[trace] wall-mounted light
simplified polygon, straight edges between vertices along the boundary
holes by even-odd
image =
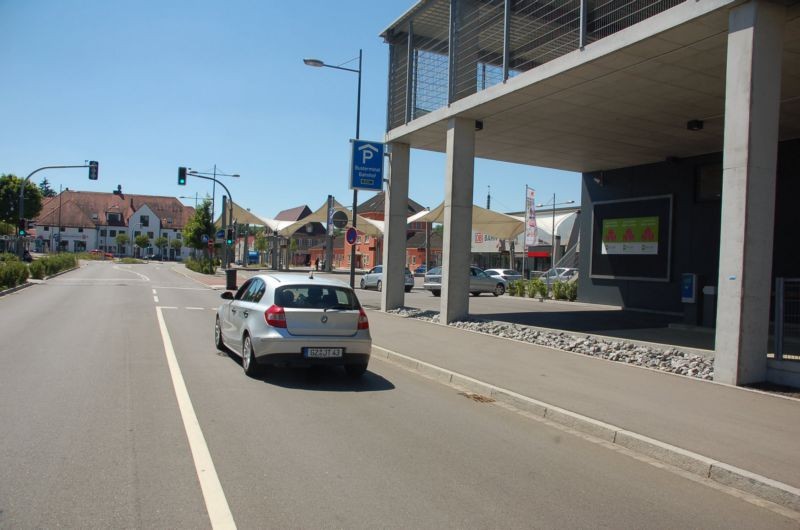
[[[604,183],[603,174],[603,172],[599,172],[594,175],[593,178],[594,181],[598,186],[603,187]]]
[[[686,126],[688,130],[693,131],[698,131],[703,129],[704,125],[704,124],[703,120],[691,120],[687,122]]]
[[[475,123],[475,131],[479,131],[483,130],[483,121],[481,120],[476,120]]]

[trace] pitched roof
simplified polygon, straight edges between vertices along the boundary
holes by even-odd
[[[381,191],[374,196],[358,206],[358,213],[360,214],[372,212],[378,212],[383,214],[385,210],[385,192]],[[417,213],[425,209],[423,206],[409,198],[408,201],[408,210],[409,214]]]
[[[194,214],[194,208],[183,205],[176,197],[125,194],[118,195],[111,193],[65,190],[58,196],[50,198],[43,202],[42,209],[38,217],[34,220],[37,225],[55,225],[74,227],[93,228],[97,226],[126,226],[131,216],[145,205],[162,221],[162,227],[166,229],[182,229]],[[121,214],[121,222],[108,222],[106,214],[118,212]]]
[[[302,205],[296,207],[284,210],[280,212],[276,215],[275,219],[281,221],[297,221],[313,213],[307,205]]]

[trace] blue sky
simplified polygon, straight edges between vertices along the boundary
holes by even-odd
[[[386,87],[388,48],[377,35],[411,6],[414,0],[276,2],[239,0],[216,1],[0,0],[0,124],[0,172],[24,176],[42,165],[80,164],[89,159],[100,161],[100,181],[88,181],[85,170],[53,170],[34,175],[36,183],[46,176],[54,187],[111,192],[119,184],[129,193],[177,196],[211,193],[211,182],[190,179],[186,188],[177,186],[178,165],[209,172],[215,164],[223,172],[242,174],[240,179],[225,180],[236,202],[262,215],[273,217],[279,210],[305,204],[315,209],[332,193],[344,205],[353,202],[348,186],[349,140],[355,133],[356,74],[303,65],[302,57],[316,57],[330,64],[342,64],[364,50],[361,137],[382,141],[386,123]],[[558,201],[580,200],[579,174],[477,159],[475,171],[475,203],[485,206],[487,186],[491,185],[493,210],[523,210],[525,185],[533,186],[544,203],[556,192]],[[412,150],[410,196],[425,206],[434,207],[443,200],[444,155]],[[360,192],[359,203],[373,194]]]

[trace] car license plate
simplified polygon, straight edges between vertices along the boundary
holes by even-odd
[[[337,358],[343,356],[344,348],[339,348],[309,347],[304,349],[305,357],[310,358]]]

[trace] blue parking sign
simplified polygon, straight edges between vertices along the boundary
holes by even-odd
[[[384,144],[380,142],[357,140],[351,140],[352,149],[351,156],[351,166],[350,189],[354,189],[376,191],[381,191],[383,187],[383,170]]]

